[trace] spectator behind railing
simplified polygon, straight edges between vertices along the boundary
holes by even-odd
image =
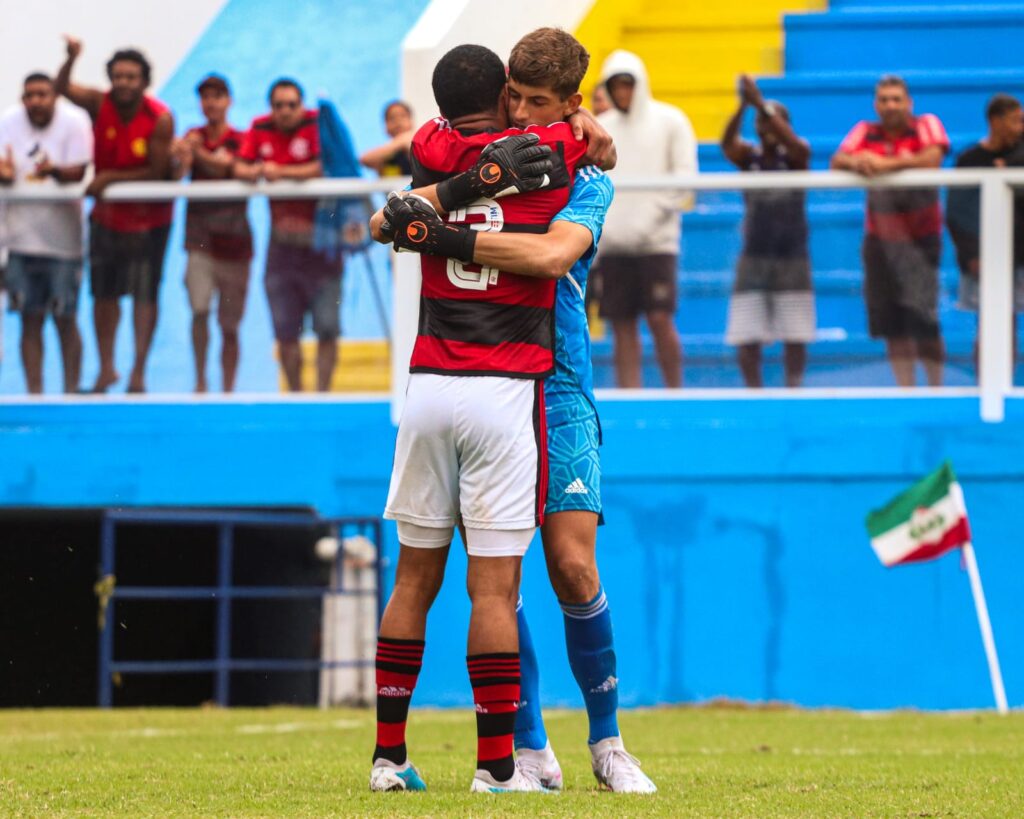
[[[604,84],[597,84],[594,88],[591,94],[591,113],[596,117],[608,111],[612,108],[612,104],[608,96],[607,89]]]
[[[114,345],[120,317],[120,297],[133,295],[135,356],[127,391],[134,393],[145,392],[145,366],[157,321],[157,303],[165,251],[172,218],[172,203],[109,203],[98,199],[90,216],[90,265],[94,323],[100,359],[100,370],[92,391],[101,394],[120,379],[114,363]],[[72,69],[82,49],[82,41],[67,37],[67,58],[56,78],[56,91],[87,111],[93,122],[95,175],[86,192],[97,197],[113,182],[169,179],[170,150],[174,129],[173,116],[165,104],[145,94],[150,82],[150,64],[142,53],[133,49],[117,51],[105,66],[112,87],[106,92],[72,83]]]
[[[43,327],[47,314],[52,314],[60,342],[65,393],[74,393],[79,389],[82,343],[77,322],[77,308],[82,275],[83,254],[82,203],[39,203],[11,202],[0,212],[9,256],[6,281],[12,308],[21,313],[21,355],[28,393],[43,393]],[[53,80],[43,73],[31,73],[24,81],[22,103],[7,111],[0,120],[0,185],[50,186],[81,182],[94,153],[90,120],[79,110],[57,99]]]
[[[340,315],[342,259],[314,247],[316,200],[271,200],[271,234],[268,248],[264,281],[279,350],[280,361],[289,390],[301,391],[301,349],[299,343],[306,315],[311,312],[313,329],[317,337],[317,390],[327,391],[337,362],[337,340],[340,333]],[[272,113],[254,119],[233,167],[236,178],[249,181],[287,179],[298,180],[315,178],[323,176],[317,111],[304,109],[302,88],[293,79],[282,78],[273,83],[268,96]]]
[[[233,392],[239,359],[239,328],[245,307],[252,254],[252,236],[247,215],[247,202],[188,202],[184,242],[188,257],[185,279],[192,313],[192,340],[196,374],[195,393],[207,392],[206,363],[209,335],[208,321],[214,292],[217,296],[218,322],[222,336],[221,364],[223,392]],[[227,119],[232,100],[228,81],[220,75],[210,74],[196,88],[206,124],[192,128],[172,148],[173,175],[178,179],[190,174],[192,181],[229,179],[245,134],[231,126]]]
[[[610,207],[605,224],[597,263],[600,269],[599,315],[613,324],[616,379],[619,387],[636,388],[642,386],[641,345],[638,320],[644,314],[652,335],[665,386],[678,388],[682,383],[682,349],[675,321],[677,302],[677,274],[680,245],[679,196],[671,191],[619,193]],[[645,66],[637,55],[622,50],[613,52],[604,63],[600,77],[614,106],[598,119],[613,138],[618,152],[618,163],[611,176],[635,174],[684,174],[697,172],[697,143],[693,128],[682,111],[652,98]]]
[[[807,344],[814,340],[816,321],[808,248],[808,229],[804,191],[799,190],[745,191],[744,245],[737,265],[736,277],[730,302],[726,342],[737,347],[738,361],[746,387],[763,387],[762,346],[781,341],[784,346],[784,375],[786,387],[800,387],[806,366]],[[739,89],[740,103],[721,139],[723,154],[743,172],[808,170],[811,152],[809,143],[793,131],[788,110],[779,101],[765,101],[753,78],[742,74]],[[741,138],[740,131],[747,108],[756,110],[756,130],[761,144],[753,144]]]
[[[414,133],[413,113],[409,104],[399,99],[388,103],[384,110],[385,128],[390,140],[383,144],[367,151],[360,158],[360,164],[375,171],[382,177],[410,175],[412,171],[410,157],[411,144]]]
[[[863,243],[864,289],[871,337],[886,339],[888,357],[898,386],[907,387],[915,385],[915,361],[922,360],[929,386],[941,386],[945,353],[938,318],[938,270],[941,248],[942,218],[938,189],[879,189],[867,191],[866,235]],[[846,136],[831,161],[832,168],[856,172],[868,178],[904,169],[940,167],[950,144],[942,123],[933,113],[915,116],[907,84],[901,77],[886,74],[875,85],[875,107],[879,122],[860,121]]]
[[[1024,111],[1019,100],[1007,94],[997,94],[987,103],[986,114],[989,129],[986,138],[968,147],[956,158],[957,168],[980,167],[1024,167]],[[947,200],[947,226],[956,247],[960,270],[959,305],[961,309],[977,312],[979,307],[980,199],[978,190],[967,188],[950,188]],[[1024,191],[1017,190],[1014,197],[1014,318],[1011,342],[1016,350],[1017,313],[1024,311]],[[978,347],[976,340],[975,351],[976,360]]]

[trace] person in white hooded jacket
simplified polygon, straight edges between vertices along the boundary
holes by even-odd
[[[675,321],[677,301],[677,272],[681,233],[680,208],[686,204],[684,195],[676,191],[619,192],[607,215],[599,258],[601,286],[599,315],[610,322],[613,328],[615,367],[618,387],[632,388],[642,387],[639,317],[645,314],[654,344],[665,387],[682,386],[682,349]],[[603,64],[600,82],[605,86],[613,107],[598,118],[618,147],[618,163],[611,177],[696,173],[697,169],[697,138],[688,119],[680,109],[652,98],[644,62],[632,52],[619,50],[612,52]]]

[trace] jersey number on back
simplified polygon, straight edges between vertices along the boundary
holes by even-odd
[[[468,206],[449,213],[448,222],[467,224],[474,230],[486,232],[501,231],[504,221],[502,208],[494,199],[481,199]],[[497,268],[483,266],[477,271],[467,270],[465,264],[450,257],[447,261],[447,276],[451,284],[461,289],[474,290],[485,290],[490,286],[495,286],[498,282],[499,272]]]

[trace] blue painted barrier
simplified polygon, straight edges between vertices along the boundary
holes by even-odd
[[[981,424],[976,398],[782,399],[601,400],[607,525],[599,533],[599,559],[615,619],[623,704],[636,705],[730,697],[864,708],[911,706],[936,709],[988,706],[992,699],[966,577],[952,555],[930,564],[885,570],[871,553],[863,526],[864,515],[946,458],[951,458],[963,483],[1011,705],[1024,705],[1024,610],[1020,609],[1019,528],[1014,514],[1024,494],[1024,398],[1010,399],[1005,424]],[[386,404],[288,401],[177,404],[151,401],[0,404],[0,507],[102,508],[231,506],[264,509],[310,505],[324,516],[377,515],[384,504],[394,436]],[[462,578],[466,561],[457,545],[431,622],[418,704],[467,705],[471,700],[463,663],[468,609]],[[536,542],[525,560],[524,591],[542,663],[542,695],[549,706],[580,704],[565,658],[559,611],[547,584],[542,556]],[[394,528],[386,527],[388,552],[395,554]]]

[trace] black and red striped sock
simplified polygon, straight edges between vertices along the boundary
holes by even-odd
[[[476,707],[478,739],[478,769],[486,770],[498,781],[507,781],[514,774],[513,739],[516,713],[520,696],[520,658],[518,652],[470,655],[466,659]]]
[[[407,718],[411,699],[422,664],[424,641],[391,639],[379,636],[376,655],[377,719],[377,736],[373,759],[385,759],[399,765],[403,764],[408,760],[405,739]]]

